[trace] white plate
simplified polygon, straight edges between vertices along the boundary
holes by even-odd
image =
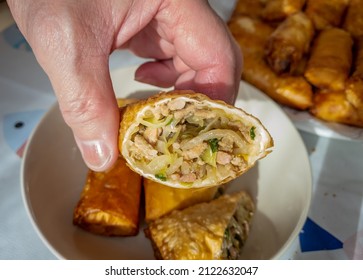
[[[314,117],[306,111],[299,111],[283,106],[283,109],[290,118],[294,124],[299,130],[311,133],[316,135],[330,138],[337,139],[352,141],[363,141],[363,128],[361,128],[335,123],[325,122]]]
[[[32,135],[26,150],[21,172],[22,190],[24,201],[30,217],[36,230],[43,241],[58,258],[65,259],[153,259],[153,252],[149,240],[145,238],[142,228],[136,237],[103,237],[91,234],[77,227],[72,225],[73,210],[78,200],[85,181],[87,168],[82,161],[70,130],[63,120],[56,104],[44,117]],[[244,175],[233,181],[229,190],[246,189],[256,199],[257,209],[251,233],[243,252],[243,258],[254,259],[287,258],[286,253],[296,239],[306,219],[311,200],[312,188],[312,180],[309,159],[304,145],[300,136],[289,119],[274,102],[254,88],[242,82],[236,105],[260,118],[275,140],[275,150]],[[121,97],[131,96],[140,98],[156,92],[157,88],[135,82],[133,78],[134,68],[118,69],[112,73],[115,91]]]

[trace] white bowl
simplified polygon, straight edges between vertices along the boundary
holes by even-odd
[[[57,105],[54,105],[42,120],[33,133],[28,144],[23,162],[21,176],[23,198],[31,220],[42,240],[57,257],[63,259],[154,259],[150,241],[144,237],[143,224],[137,237],[102,237],[87,232],[73,225],[72,220],[73,211],[84,185],[87,169],[81,158],[70,129],[64,123]],[[231,183],[230,191],[241,189],[247,190],[255,199],[257,208],[250,235],[242,254],[243,259],[270,259],[287,258],[306,219],[311,200],[312,188],[312,180],[309,159],[303,141],[291,122],[279,106],[253,87],[242,82],[236,105],[259,118],[269,131],[274,139],[275,145],[273,152],[265,158],[259,161],[255,167]],[[134,68],[117,69],[112,74],[115,91],[119,97],[144,97],[159,89],[138,83],[133,80]]]

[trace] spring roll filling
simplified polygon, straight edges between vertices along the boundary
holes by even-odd
[[[240,117],[231,114],[220,108],[212,108],[201,102],[196,102],[183,98],[173,98],[155,106],[149,106],[137,120],[138,125],[133,128],[131,136],[127,143],[129,155],[136,165],[163,182],[168,180],[181,182],[186,185],[209,178],[213,178],[217,181],[229,177],[234,177],[238,171],[247,167],[251,155],[258,155],[260,147],[253,144],[260,136],[257,132],[256,124],[243,122]]]
[[[222,245],[222,259],[230,259],[234,260],[239,258],[242,249],[246,241],[249,234],[250,229],[248,221],[252,218],[253,213],[249,212],[246,220],[246,210],[241,204],[237,209],[235,213],[232,217],[224,233],[224,237]]]

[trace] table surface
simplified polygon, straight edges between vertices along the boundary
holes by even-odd
[[[56,100],[47,77],[37,63],[28,45],[14,24],[5,4],[0,2],[0,163],[0,211],[2,218],[0,225],[0,259],[55,259],[55,257],[43,243],[38,236],[29,219],[22,200],[20,184],[20,171],[22,160],[22,152],[27,138],[42,116]],[[323,137],[305,132],[299,131],[308,151],[313,175],[313,198],[307,221],[295,242],[296,247],[288,257],[292,259],[363,259],[363,141],[341,140]],[[112,55],[110,60],[111,68],[123,67],[139,64],[142,60],[125,51],[121,51]],[[228,1],[221,3],[217,1],[210,1],[222,18],[227,19],[235,1]],[[20,132],[16,128],[15,120],[21,120],[26,123],[27,128]]]

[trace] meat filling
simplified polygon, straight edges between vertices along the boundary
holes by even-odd
[[[151,107],[144,114],[128,143],[130,156],[139,167],[163,181],[172,180],[177,180],[187,185],[197,181],[202,181],[206,178],[214,178],[219,181],[234,175],[240,170],[246,168],[248,161],[248,156],[252,151],[255,138],[255,128],[252,124],[247,125],[218,107],[211,110],[204,104],[185,100],[181,98],[175,98],[156,107]]]

